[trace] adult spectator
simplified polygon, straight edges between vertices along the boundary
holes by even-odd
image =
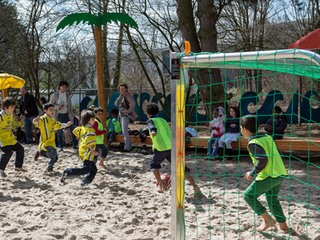
[[[120,95],[115,102],[115,106],[119,107],[119,114],[122,131],[125,141],[125,145],[123,151],[124,152],[130,152],[132,149],[131,141],[130,136],[128,130],[129,122],[136,119],[137,115],[134,109],[135,109],[135,102],[132,94],[129,92],[128,87],[126,84],[119,84],[118,88]]]
[[[24,127],[26,139],[26,143],[28,144],[33,143],[32,130],[31,131],[32,125],[36,134],[36,129],[32,122],[34,118],[38,116],[38,107],[37,107],[35,99],[33,95],[29,93],[26,87],[21,87],[20,90],[22,96],[20,100],[20,114],[24,114]],[[35,135],[36,143],[38,143],[38,139]]]
[[[55,108],[54,118],[58,121],[62,123],[66,123],[70,121],[73,123],[74,116],[73,117],[73,112],[70,95],[67,91],[68,86],[69,86],[68,82],[62,80],[59,84],[59,90],[53,94],[50,100],[50,103],[54,104]],[[63,134],[62,130],[58,130],[57,134],[58,146],[58,152],[62,151],[63,149]],[[74,149],[78,149],[77,144],[78,146],[78,143],[76,138],[74,134],[72,134],[72,144]],[[74,123],[70,127],[71,133],[74,129]]]
[[[286,116],[282,114],[282,110],[279,106],[275,106],[273,113],[273,117],[269,118],[264,128],[268,135],[273,135],[273,139],[283,139],[284,132],[287,127],[287,120]]]

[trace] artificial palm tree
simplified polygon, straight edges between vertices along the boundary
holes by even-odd
[[[70,27],[75,21],[77,26],[81,22],[85,23],[88,22],[88,25],[95,25],[95,32],[96,54],[96,61],[97,79],[98,99],[99,107],[100,105],[105,111],[106,109],[105,97],[104,93],[103,72],[103,66],[102,45],[102,41],[101,26],[106,24],[107,22],[111,23],[112,21],[116,23],[120,22],[123,24],[127,24],[132,27],[138,28],[137,24],[131,17],[124,13],[108,13],[101,15],[98,12],[98,16],[88,13],[74,13],[76,14],[71,14],[67,16],[63,19],[61,21],[57,27],[56,32],[64,28],[69,25]],[[105,113],[103,122],[104,128],[106,123],[106,115]]]

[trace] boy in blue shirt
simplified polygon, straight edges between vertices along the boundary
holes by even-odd
[[[161,164],[166,158],[171,164],[171,132],[170,127],[166,120],[158,116],[159,110],[158,105],[154,103],[148,103],[146,107],[147,116],[149,118],[147,122],[149,131],[150,132],[150,136],[153,142],[153,149],[154,153],[150,162],[150,169],[154,172],[155,177],[159,184],[158,187],[157,192],[164,192],[164,188],[163,183],[161,179],[159,169],[161,168]],[[200,188],[196,184],[193,179],[190,175],[190,169],[185,165],[185,173],[186,173],[185,177],[191,184],[194,188],[195,196],[201,194]]]
[[[110,130],[111,131],[107,132],[107,147],[111,147],[110,146],[113,141],[115,135],[119,135],[122,134],[122,128],[120,124],[119,117],[119,110],[115,108],[111,110],[112,119],[110,125]]]

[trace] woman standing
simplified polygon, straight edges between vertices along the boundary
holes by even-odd
[[[137,115],[134,109],[135,109],[135,102],[132,94],[129,92],[128,87],[126,84],[119,84],[118,88],[120,95],[115,102],[115,106],[119,107],[119,114],[121,126],[125,141],[125,145],[123,151],[124,152],[130,152],[132,149],[131,141],[130,136],[128,130],[129,122],[136,119]]]

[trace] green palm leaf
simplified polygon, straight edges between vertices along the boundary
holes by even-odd
[[[80,22],[86,23],[87,21],[89,26],[90,25],[95,25],[99,26],[104,25],[108,22],[111,23],[112,21],[116,23],[119,21],[123,24],[127,23],[129,26],[134,27],[138,29],[138,26],[136,22],[128,15],[124,13],[107,13],[102,15],[98,14],[98,16],[93,15],[88,13],[74,13],[76,14],[71,14],[67,16],[63,19],[61,21],[57,27],[56,31],[57,31],[64,28],[69,25],[70,27],[75,21],[77,26]]]
[[[83,23],[88,22],[88,25],[94,25],[98,24],[98,17],[89,13],[74,13],[76,14],[71,14],[62,19],[57,27],[56,31],[59,31],[57,30],[62,29],[69,25],[69,26],[73,25],[73,24],[75,21],[77,26],[82,20]]]
[[[123,24],[127,23],[130,27],[134,27],[138,29],[138,26],[136,22],[128,15],[124,13],[108,13],[101,15],[99,20],[98,21],[100,20],[100,25],[104,25],[107,22],[111,23],[111,21],[118,23],[119,20],[122,24]]]

